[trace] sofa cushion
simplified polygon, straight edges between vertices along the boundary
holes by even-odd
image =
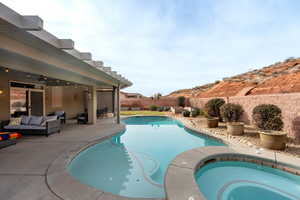
[[[21,119],[22,117],[21,124],[24,125],[28,125],[30,121],[30,118],[32,117],[28,116],[22,116]]]
[[[8,125],[4,127],[4,129],[11,130],[44,130],[47,128],[42,126],[26,125],[16,125],[14,126],[12,125]]]
[[[41,116],[31,116],[30,119],[29,125],[37,126],[41,126],[43,119],[43,117]]]
[[[9,125],[21,125],[21,122],[22,118],[11,118],[10,121]]]

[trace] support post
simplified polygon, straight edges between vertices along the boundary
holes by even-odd
[[[117,106],[117,123],[120,124],[120,85],[118,85],[117,90],[117,104],[116,102]]]
[[[116,115],[116,88],[117,87],[113,86],[112,97],[112,112],[114,115],[115,117]]]
[[[96,124],[97,118],[97,91],[95,86],[91,86],[89,89],[88,100],[88,120],[89,124]]]

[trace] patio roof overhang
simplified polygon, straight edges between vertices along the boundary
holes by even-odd
[[[122,89],[133,84],[125,78],[113,71],[108,67],[105,68],[102,61],[93,61],[91,53],[87,52],[80,52],[74,48],[74,42],[70,39],[60,39],[43,29],[43,20],[37,16],[22,16],[1,3],[0,4],[0,65],[16,70],[31,73],[37,74],[86,85],[90,85],[100,87],[105,87],[120,86]]]

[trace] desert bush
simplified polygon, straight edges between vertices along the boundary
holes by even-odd
[[[149,108],[151,111],[157,111],[158,107],[157,105],[150,105]]]
[[[161,112],[165,111],[165,108],[161,106],[157,108],[157,111]]]
[[[239,121],[244,111],[241,105],[237,104],[230,103],[226,103],[220,107],[220,112],[222,119],[226,121],[227,122],[235,122]]]
[[[165,106],[164,109],[164,111],[170,111],[170,107],[169,106]]]
[[[191,112],[191,116],[194,117],[196,117],[200,115],[201,111],[199,108],[194,108]]]
[[[207,114],[208,115],[212,117],[218,117],[221,121],[220,111],[220,107],[226,102],[223,99],[219,98],[215,98],[210,100],[205,104],[205,111]]]
[[[190,111],[184,110],[182,113],[183,116],[185,117],[189,117],[190,115]]]
[[[281,113],[281,109],[275,105],[269,104],[262,104],[257,106],[253,109],[253,111],[252,115],[254,122],[254,124],[259,128],[265,130],[273,130],[278,131],[282,130],[283,126],[283,123]]]
[[[183,96],[179,96],[177,100],[178,102],[178,106],[184,107],[185,105],[185,97]]]

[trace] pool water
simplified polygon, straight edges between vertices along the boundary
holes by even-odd
[[[208,200],[282,200],[300,200],[300,177],[298,176],[281,170],[246,162],[221,161],[208,164],[198,170],[196,174],[196,180],[200,190]]]
[[[151,198],[160,198],[165,197],[163,185],[165,173],[170,162],[179,154],[193,148],[207,146],[218,146],[225,145],[216,140],[201,135],[187,129],[178,121],[167,117],[131,117],[123,120],[126,125],[126,131],[110,139],[106,140],[87,149],[80,153],[70,164],[68,168],[71,175],[81,182],[110,193],[128,197]]]

